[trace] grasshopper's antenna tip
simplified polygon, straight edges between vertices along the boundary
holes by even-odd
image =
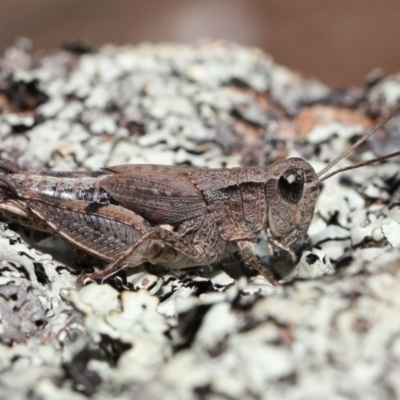
[[[336,174],[336,173],[351,169],[356,168],[393,157],[400,154],[399,152],[393,153],[386,156],[380,157],[354,166],[341,169],[324,176],[323,175],[327,172],[340,161],[350,153],[357,147],[366,140],[390,120],[400,112],[400,105],[399,105],[389,113],[376,125],[372,129],[366,133],[349,148],[340,155],[330,162],[327,166],[317,173],[318,183]]]

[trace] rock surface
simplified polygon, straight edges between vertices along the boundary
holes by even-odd
[[[125,271],[102,285],[92,284],[79,290],[75,281],[80,272],[70,246],[51,236],[27,235],[26,229],[5,219],[0,224],[0,398],[92,399],[226,399],[315,398],[394,399],[400,397],[400,330],[399,173],[397,163],[390,161],[333,177],[324,183],[309,233],[310,241],[297,266],[289,270],[282,255],[271,256],[264,236],[256,247],[260,259],[281,274],[284,284],[276,289],[232,258],[212,266],[171,272],[155,266]],[[64,51],[33,54],[22,39],[0,59],[0,156],[28,168],[49,168],[55,170],[96,170],[104,166],[127,163],[189,164],[204,167],[263,166],[277,159],[295,156],[305,158],[318,170],[344,150],[363,131],[400,101],[400,75],[388,77],[364,91],[353,89],[334,91],[313,80],[297,75],[258,50],[225,43],[205,43],[193,46],[143,44],[135,47],[105,47],[83,55]],[[341,165],[370,158],[399,148],[399,116]]]

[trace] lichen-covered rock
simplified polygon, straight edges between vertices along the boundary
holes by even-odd
[[[31,238],[17,222],[0,222],[0,398],[92,399],[222,399],[319,398],[392,399],[400,397],[400,348],[398,315],[400,311],[400,224],[398,163],[389,161],[325,180],[309,232],[310,240],[297,265],[291,269],[283,254],[274,254],[263,235],[255,249],[264,264],[278,272],[284,285],[275,288],[233,257],[211,266],[172,272],[153,265],[121,272],[104,283],[78,288],[75,281],[80,272],[73,249],[55,237],[34,234]],[[27,168],[49,168],[55,170],[95,170],[108,165],[130,163],[187,164],[203,167],[263,166],[281,157],[306,157],[318,171],[341,152],[378,117],[396,105],[400,97],[398,74],[384,79],[367,90],[333,91],[313,79],[307,79],[278,64],[261,51],[227,43],[202,43],[194,46],[172,45],[107,46],[81,56],[64,50],[31,54],[24,39],[8,50],[0,62],[0,157],[12,160]],[[364,146],[341,164],[364,160],[399,148],[399,117],[395,117]]]

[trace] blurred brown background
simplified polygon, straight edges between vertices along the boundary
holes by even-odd
[[[20,0],[4,1],[0,3],[0,50],[2,54],[19,34],[32,38],[35,48],[55,48],[65,41],[85,40],[96,46],[108,43],[122,44],[127,43],[170,41],[190,43],[201,38],[224,39],[262,48],[271,53],[278,62],[317,78],[334,87],[349,85],[362,85],[365,75],[374,68],[381,67],[389,74],[400,70],[400,0],[339,0],[331,2],[316,0],[135,0]]]

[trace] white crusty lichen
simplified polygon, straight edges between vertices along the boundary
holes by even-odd
[[[231,258],[212,266],[175,271],[149,266],[124,272],[106,283],[77,288],[76,280],[81,270],[76,265],[74,251],[54,236],[30,240],[20,225],[0,222],[0,398],[92,399],[192,399],[341,398],[390,399],[400,397],[400,344],[398,338],[400,267],[399,172],[394,161],[336,176],[324,182],[309,231],[309,243],[292,270],[283,254],[274,254],[263,235],[255,249],[263,264],[282,273],[283,285],[275,288]],[[23,167],[95,171],[105,166],[128,163],[186,164],[211,168],[263,165],[285,155],[307,157],[317,171],[350,145],[369,122],[356,116],[357,112],[338,105],[330,89],[313,79],[306,79],[279,65],[261,51],[223,42],[193,45],[149,44],[122,47],[106,46],[84,56],[61,50],[33,58],[25,41],[19,42],[0,59],[1,107],[0,119],[1,157],[15,161]],[[398,74],[380,81],[368,93],[364,107],[375,113],[388,110],[400,100]],[[385,146],[398,148],[398,119],[387,125],[385,142],[372,138],[370,151],[352,156],[361,160],[387,150]],[[9,95],[14,83],[25,85],[27,98]]]

